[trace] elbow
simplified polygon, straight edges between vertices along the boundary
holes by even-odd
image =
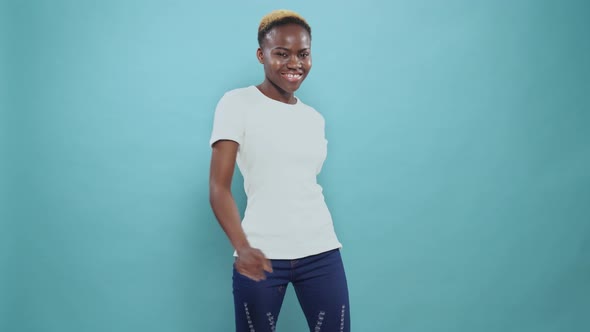
[[[227,191],[227,189],[220,185],[212,182],[209,187],[209,202],[212,208],[217,205],[217,204],[225,195]]]
[[[212,208],[214,206],[217,199],[217,191],[218,193],[217,187],[215,184],[211,183],[209,187],[209,202]]]

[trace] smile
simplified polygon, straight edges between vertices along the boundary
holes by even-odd
[[[298,73],[282,73],[281,76],[290,82],[296,82],[302,79],[302,74]]]

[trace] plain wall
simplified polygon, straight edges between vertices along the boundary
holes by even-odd
[[[215,104],[226,90],[262,82],[263,72],[255,57],[257,24],[270,9],[291,8],[306,16],[313,29],[313,69],[297,95],[324,115],[329,143],[328,158],[320,177],[340,240],[350,286],[353,331],[456,332],[565,332],[590,331],[590,130],[590,4],[585,1],[433,1],[91,1],[41,0],[6,2],[8,75],[12,126],[9,171],[11,217],[4,225],[2,287],[2,329],[11,332],[148,332],[230,331],[234,328],[231,283],[232,248],[214,218],[208,203],[209,138]],[[291,287],[278,322],[278,332],[306,331],[304,318]],[[233,186],[241,210],[246,205],[239,173]]]

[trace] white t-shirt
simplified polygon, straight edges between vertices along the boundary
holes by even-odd
[[[216,107],[210,145],[219,140],[232,140],[239,144],[237,164],[244,178],[244,186],[247,197],[247,203],[242,225],[248,240],[252,247],[260,249],[269,259],[294,259],[316,254],[341,247],[334,230],[332,218],[325,202],[321,187],[317,182],[316,176],[320,172],[327,153],[327,142],[324,131],[324,118],[314,109],[298,100],[296,104],[286,104],[267,97],[254,86],[250,86],[229,91],[221,98]]]

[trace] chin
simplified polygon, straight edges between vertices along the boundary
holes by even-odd
[[[300,86],[298,86],[294,88],[284,89],[283,90],[289,93],[294,93],[298,90]]]
[[[294,93],[295,92],[301,87],[302,83],[303,82],[300,82],[296,85],[287,85],[279,86],[280,88],[286,92],[290,93]]]
[[[278,88],[283,91],[291,94],[297,91],[301,86],[303,82],[305,77],[295,84],[289,84],[288,82],[284,82],[283,77],[279,77],[274,80],[273,79],[273,84]]]

